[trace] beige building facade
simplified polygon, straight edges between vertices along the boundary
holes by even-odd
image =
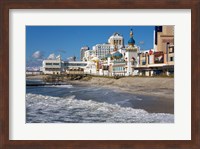
[[[157,51],[163,51],[163,53],[167,53],[167,46],[171,46],[174,45],[174,26],[158,26],[161,28],[158,30],[155,29],[155,35],[156,33],[155,38],[156,38],[155,41],[155,46],[156,44],[155,49]]]

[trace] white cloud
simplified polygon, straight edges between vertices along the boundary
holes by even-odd
[[[44,56],[42,52],[38,50],[34,52],[31,57],[27,58],[26,65],[26,67],[31,67],[29,68],[34,67],[38,67],[42,66],[42,61],[44,60]]]
[[[33,58],[38,59],[42,59],[43,57],[43,55],[41,51],[37,51],[33,53],[32,56]]]
[[[56,59],[56,57],[54,53],[53,53],[49,55],[47,59],[52,59],[52,60]]]

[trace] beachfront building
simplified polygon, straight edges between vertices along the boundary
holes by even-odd
[[[139,75],[148,76],[161,75],[173,75],[174,73],[174,52],[175,51],[171,50],[175,48],[173,46],[169,46],[171,47],[168,47],[169,52],[166,54],[165,54],[161,51],[157,51],[153,52],[151,51],[143,53],[144,52],[139,53],[139,66],[135,68],[139,71]]]
[[[144,51],[139,51],[139,48],[135,45],[135,41],[133,38],[133,34],[132,29],[130,33],[130,38],[128,42],[128,46],[124,48],[119,49],[115,50],[118,46],[115,45],[115,49],[113,51],[106,55],[106,63],[102,61],[100,63],[100,68],[99,75],[109,75],[113,76],[118,75],[130,76],[141,75],[147,76],[162,75],[173,75],[174,73],[174,32],[173,27],[175,26],[162,26],[162,28],[155,27],[155,29],[158,35],[155,37],[158,38],[153,40],[156,41],[156,47],[157,48]],[[115,58],[114,54],[118,55],[119,57],[120,58]]]
[[[91,60],[87,61],[87,65],[84,70],[85,74],[95,75],[99,75],[100,63],[100,59],[98,57],[94,56]]]
[[[173,75],[174,73],[174,26],[157,26],[155,27],[154,36],[154,50],[145,51],[141,52],[138,54],[139,58],[139,64],[137,68],[139,76],[140,75],[146,76],[163,75]]]
[[[69,74],[72,73],[70,74],[74,73],[77,74],[80,73],[78,74],[82,73],[80,74],[84,73],[84,71],[87,65],[87,62],[83,61],[63,61],[63,71],[61,72]]]
[[[64,68],[63,66],[64,70],[71,69],[79,69],[80,68],[85,69],[86,65],[87,67],[87,62],[81,61],[64,61],[63,65],[64,63]]]
[[[68,72],[70,70],[84,70],[87,65],[87,62],[81,61],[62,61],[60,56],[57,57],[52,59],[50,59],[44,60],[43,63],[42,70],[43,74],[59,74],[63,73],[61,74]]]
[[[47,60],[43,61],[43,70],[44,74],[55,74],[66,73],[70,70],[80,70],[87,74],[95,75],[118,76],[137,76],[135,75],[144,76],[151,76],[163,74],[168,75],[173,75],[174,71],[174,51],[173,26],[164,26],[160,27],[155,27],[155,34],[154,38],[155,44],[155,49],[152,49],[144,51],[140,51],[138,46],[135,45],[135,41],[133,37],[133,32],[131,28],[130,34],[130,38],[128,41],[128,45],[124,46],[124,41],[123,37],[119,34],[115,33],[108,39],[108,43],[104,44],[98,44],[94,46],[92,50],[86,50],[83,57],[82,61],[72,61],[74,62],[66,61],[62,61],[59,59]]]

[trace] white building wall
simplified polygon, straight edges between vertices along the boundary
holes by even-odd
[[[98,75],[98,72],[96,68],[97,68],[96,63],[91,61],[90,60],[84,70],[84,73],[87,74]]]
[[[113,50],[110,45],[111,44],[98,44],[94,46],[93,47],[94,53],[96,57],[101,58],[99,59],[103,58],[108,54],[113,51]]]
[[[128,76],[132,75],[136,75],[137,74],[136,70],[134,73],[134,68],[132,67],[136,67],[138,62],[138,56],[137,49],[135,50],[130,50],[126,51],[126,56],[125,56],[127,63],[127,71],[126,75]],[[134,57],[135,61],[134,63],[133,59]]]
[[[89,50],[85,51],[84,57],[86,61],[90,61],[93,57],[95,54],[95,50]]]
[[[46,74],[60,74],[61,72],[61,60],[59,59],[55,59],[57,60],[44,60],[43,63],[43,73]]]

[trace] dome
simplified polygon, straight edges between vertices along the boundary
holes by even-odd
[[[123,57],[123,55],[119,52],[118,51],[112,54],[112,55],[114,59],[119,59]]]
[[[135,44],[135,40],[132,38],[130,38],[128,42],[129,46],[130,44],[134,45]]]

